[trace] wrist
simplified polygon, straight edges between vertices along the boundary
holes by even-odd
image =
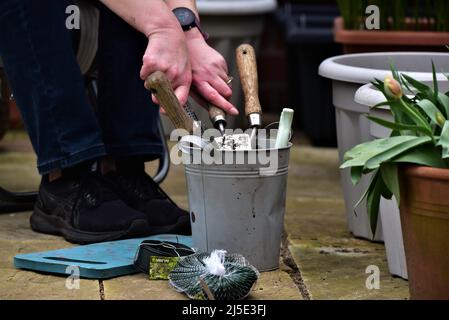
[[[147,38],[150,38],[157,35],[169,35],[172,37],[184,37],[183,32],[183,30],[179,27],[178,23],[173,25],[167,25],[159,27],[154,26],[150,28],[146,29],[147,30],[145,34]]]
[[[189,41],[201,41],[206,42],[206,41],[203,34],[201,32],[197,27],[195,27],[188,30],[184,31],[185,36],[188,42]]]
[[[186,7],[178,7],[172,10],[174,15],[178,21],[182,29],[186,33],[186,38],[191,39],[195,39],[200,36],[207,40],[208,34],[204,32],[201,28],[199,18],[194,11]]]
[[[170,11],[168,15],[164,15],[158,18],[151,19],[144,27],[143,33],[147,36],[147,38],[155,34],[162,33],[183,33],[183,31],[179,24],[178,20],[173,15]]]

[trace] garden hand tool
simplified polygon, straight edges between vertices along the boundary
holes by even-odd
[[[255,140],[257,146],[257,137],[256,139],[257,130],[262,124],[262,111],[258,93],[258,77],[255,50],[250,44],[242,44],[237,49],[236,56],[237,54],[237,64],[241,81],[242,87],[245,97],[245,113],[248,119],[250,127],[253,128],[250,138],[252,143]]]
[[[286,108],[284,108],[281,115],[277,137],[275,147],[277,149],[287,147],[290,139],[291,128],[293,119],[294,111],[294,110]]]
[[[198,124],[195,125],[194,121],[184,112],[182,107],[174,92],[168,79],[166,75],[162,72],[156,71],[147,78],[145,82],[145,87],[153,93],[159,101],[164,110],[176,129],[186,129],[189,133],[193,133],[195,126],[198,126]]]
[[[224,136],[225,132],[225,128],[227,124],[225,111],[222,109],[208,103],[208,107],[209,117],[215,128],[220,131],[221,135]]]
[[[164,110],[176,129],[184,129],[188,131],[190,135],[183,137],[181,141],[187,143],[191,143],[203,149],[209,150],[218,148],[217,142],[213,141],[212,143],[197,135],[191,135],[194,133],[202,133],[202,129],[198,121],[195,121],[196,116],[191,109],[190,106],[187,106],[187,111],[184,110],[176,96],[166,75],[162,72],[156,71],[147,78],[145,82],[145,87],[153,93],[159,101]]]
[[[227,123],[226,118],[226,114],[223,109],[217,107],[211,104],[208,104],[208,107],[209,117],[215,128],[219,130],[222,136],[224,136]],[[231,76],[226,83],[230,86],[231,86],[233,79]]]

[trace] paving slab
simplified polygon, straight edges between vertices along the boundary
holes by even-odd
[[[73,246],[59,238],[48,240],[20,240],[0,239],[0,300],[5,299],[25,299],[29,300],[40,299],[60,299],[64,300],[79,299],[100,299],[99,288],[99,281],[82,279],[79,282],[79,288],[76,290],[72,281],[63,276],[56,276],[28,271],[15,269],[13,265],[13,258],[16,254],[23,253],[29,253],[38,251],[58,249]],[[67,288],[66,283],[69,284]]]
[[[301,272],[303,280],[312,299],[353,300],[381,299],[386,300],[394,299],[405,300],[409,298],[408,283],[401,279],[392,277],[389,273],[383,245],[379,244],[368,244],[364,241],[352,240],[336,242],[331,239],[324,239],[320,241],[293,241],[290,246],[290,250]],[[372,269],[366,268],[378,268],[380,277],[379,288],[373,288],[372,281],[368,278],[372,273]]]
[[[176,292],[176,291],[169,287],[168,281],[158,280],[151,281],[145,274],[141,273],[133,275],[120,277],[103,281],[104,291],[104,299],[107,300],[181,300],[188,299],[183,295]]]
[[[0,300],[99,300],[100,298],[98,281],[81,279],[79,283],[79,289],[75,289],[72,282],[63,277],[50,276],[37,273],[17,270],[0,268],[0,281],[1,285],[0,294]],[[70,287],[74,289],[68,289],[65,281],[69,281]]]
[[[342,192],[340,187],[339,164],[337,149],[295,148],[292,152],[292,159],[295,164],[289,175],[289,180],[287,202],[286,231],[288,235],[290,252],[300,271],[305,288],[312,299],[409,299],[408,282],[401,279],[392,277],[389,273],[383,244],[373,243],[363,240],[359,240],[352,237],[346,226],[346,215]],[[380,274],[380,290],[367,290],[366,283],[368,276],[366,269],[370,266],[375,266],[379,268]]]
[[[346,227],[345,212],[342,193],[340,186],[338,155],[336,149],[321,149],[299,146],[292,149],[289,173],[285,227],[288,238],[291,254],[301,273],[302,279],[296,274],[293,278],[302,280],[304,284],[302,290],[309,293],[313,299],[403,299],[408,297],[407,281],[389,277],[383,245],[353,239]],[[29,212],[0,216],[0,299],[38,298],[49,299],[186,299],[181,295],[169,288],[167,282],[154,282],[147,280],[146,275],[140,274],[102,281],[81,280],[81,290],[66,290],[65,285],[65,278],[61,277],[17,270],[12,267],[12,257],[18,253],[41,251],[67,247],[72,245],[58,237],[34,233],[29,227]],[[7,135],[6,139],[0,142],[0,185],[15,190],[35,190],[39,182],[39,176],[35,168],[35,158],[25,134],[18,132],[14,132]],[[255,299],[298,299],[302,298],[296,285],[290,276],[293,272],[284,266],[280,270],[263,274],[250,298]],[[162,186],[181,207],[187,208],[188,204],[185,188],[185,178],[182,166],[171,166],[169,176]],[[366,290],[365,283],[367,276],[365,272],[367,266],[373,264],[380,268],[381,290]],[[149,172],[154,172],[156,164],[148,165]]]
[[[32,212],[22,212],[24,213],[4,214],[0,215],[0,240],[8,240],[13,243],[17,241],[26,240],[34,241],[45,240],[61,243],[61,237],[58,237],[34,232],[30,227],[29,220]],[[62,243],[66,244],[68,243],[62,240]]]
[[[280,270],[269,272],[261,273],[260,277],[254,289],[248,299],[257,300],[302,300],[303,298],[295,283],[292,280],[289,274],[283,270],[282,264]]]
[[[167,281],[159,281],[149,280],[145,274],[141,273],[136,275],[121,277],[103,281],[104,291],[104,300],[120,300],[124,299],[129,300],[185,300],[189,299],[184,294],[176,292],[173,288],[170,287]],[[286,272],[281,269],[274,271],[261,273],[260,277],[248,299],[253,300],[300,300],[302,297],[297,287]]]

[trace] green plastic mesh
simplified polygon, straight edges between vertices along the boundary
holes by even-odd
[[[248,296],[257,280],[260,275],[256,268],[249,264],[247,260],[241,255],[237,254],[225,254],[222,263],[225,272],[221,275],[213,274],[206,265],[205,260],[211,256],[207,253],[196,253],[196,254],[181,258],[179,262],[169,275],[169,282],[177,291],[185,293],[189,298],[202,300],[209,299],[200,282],[201,277],[216,300],[241,300]]]

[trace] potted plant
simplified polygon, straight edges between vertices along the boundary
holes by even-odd
[[[393,77],[388,77],[383,81],[377,80],[372,84],[385,95],[387,101],[374,107],[388,106],[393,116],[392,121],[368,115],[369,120],[392,130],[390,137],[375,140],[358,145],[345,154],[343,168],[350,168],[353,182],[357,184],[364,175],[371,175],[371,181],[362,199],[366,199],[366,206],[373,234],[376,229],[381,198],[390,199],[395,197],[399,204],[405,251],[412,299],[449,299],[449,223],[449,93],[440,93],[435,68],[433,68],[433,86],[431,87],[409,76],[393,71]]]
[[[370,111],[368,106],[359,103],[354,100],[354,96],[359,88],[376,78],[383,79],[390,71],[390,63],[394,64],[398,70],[405,72],[412,77],[421,81],[432,81],[432,73],[427,68],[433,60],[437,65],[445,65],[449,59],[449,53],[399,52],[391,53],[371,53],[351,54],[333,57],[326,60],[320,65],[319,74],[324,77],[332,80],[333,102],[335,108],[338,146],[339,153],[342,160],[346,151],[361,143],[372,140],[369,121],[363,116]],[[347,216],[348,228],[355,236],[367,239],[373,239],[368,221],[368,217],[364,206],[360,206],[355,217],[353,208],[369,183],[369,179],[365,178],[355,188],[352,184],[349,170],[344,170],[341,175],[341,181],[345,202]],[[381,222],[374,238],[377,242],[383,239]],[[442,81],[448,80],[440,73],[437,80]]]
[[[345,53],[350,53],[398,51],[443,51],[445,45],[449,43],[449,20],[447,16],[449,9],[449,2],[445,0],[397,0],[393,1],[379,0],[337,0],[342,16],[336,19],[334,25],[334,33],[335,41],[342,44]],[[367,16],[365,9],[372,4],[379,8],[379,30],[367,30],[365,20]]]

